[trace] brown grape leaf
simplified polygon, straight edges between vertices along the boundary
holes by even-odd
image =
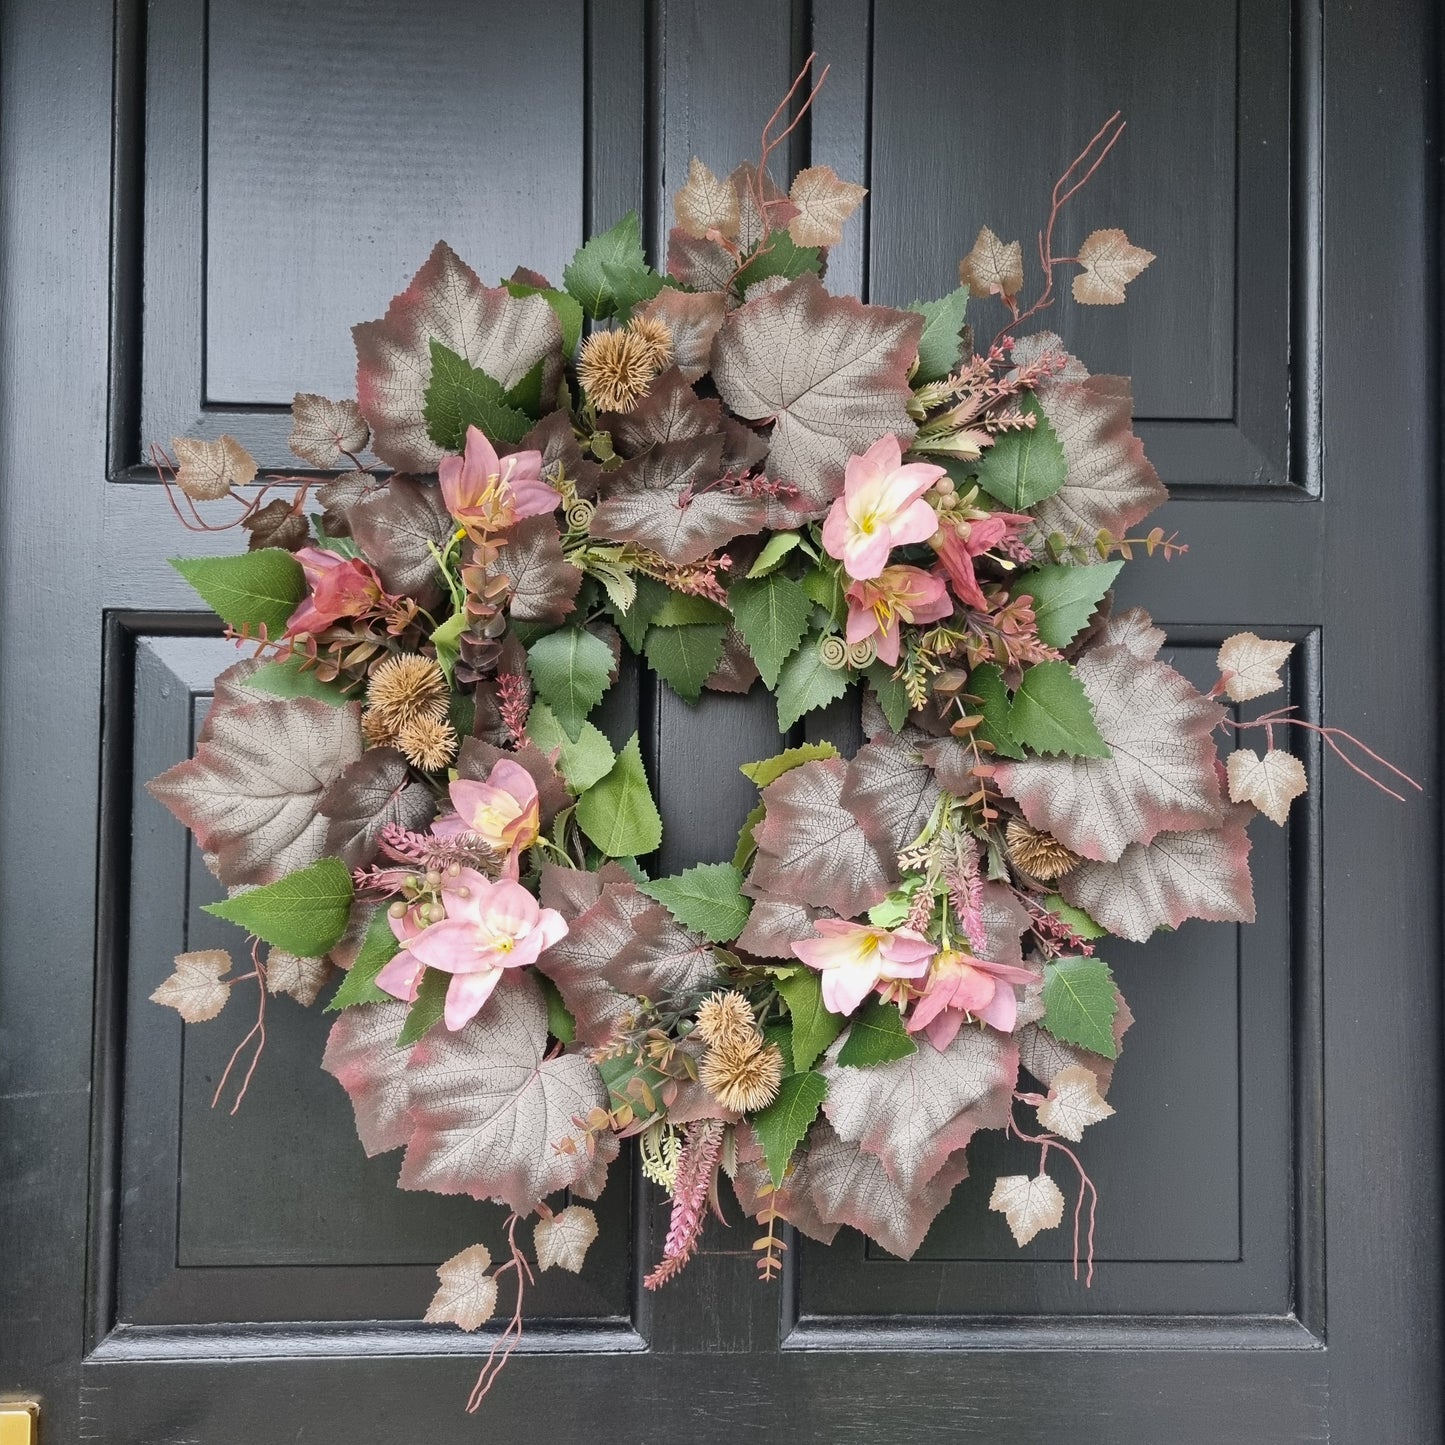
[[[1292,800],[1308,791],[1308,782],[1303,765],[1294,755],[1272,748],[1261,757],[1250,749],[1238,749],[1230,754],[1226,763],[1229,794],[1234,803],[1250,803],[1281,827],[1286,822]]]
[[[423,1317],[426,1323],[453,1323],[466,1332],[473,1332],[493,1316],[498,1296],[498,1282],[488,1271],[492,1262],[490,1253],[484,1244],[478,1243],[463,1250],[446,1261],[436,1271],[440,1284]]]
[[[792,943],[812,938],[814,934],[812,923],[817,917],[833,915],[793,902],[770,898],[758,898],[751,909],[746,926],[736,941],[736,949],[758,957],[797,960],[791,949]]]
[[[700,400],[677,366],[672,366],[653,379],[647,395],[626,415],[605,414],[601,422],[611,434],[616,448],[623,457],[636,457],[659,445],[689,441],[718,433],[721,427],[721,405],[714,399]],[[680,448],[673,455],[687,455],[687,449]]]
[[[867,194],[867,188],[840,179],[831,166],[819,165],[801,170],[794,178],[789,191],[789,199],[798,211],[787,223],[789,235],[797,245],[828,247],[840,244],[843,238],[843,226]]]
[[[265,966],[267,991],[272,994],[287,994],[307,1008],[315,1002],[330,975],[331,966],[326,958],[301,957],[273,947],[268,952]]]
[[[1167,499],[1167,492],[1132,429],[1132,392],[1128,377],[1091,376],[1081,381],[1047,381],[1035,393],[1063,448],[1068,474],[1064,486],[1037,506],[1036,515],[1044,531],[1061,533],[1071,540],[1091,542],[1102,528],[1120,537]]]
[[[841,1066],[836,1063],[837,1044],[818,1067],[829,1082],[823,1111],[841,1138],[880,1158],[890,1178],[908,1195],[933,1178],[954,1152],[965,1148],[977,1130],[1002,1128],[1007,1122],[1019,1066],[1018,1048],[1013,1039],[990,1028],[964,1027],[945,1051],[923,1042],[912,1055],[864,1068]]]
[[[1166,640],[1165,632],[1154,625],[1148,613],[1143,608],[1132,608],[1120,614],[1111,615],[1096,633],[1095,645],[1099,647],[1112,646],[1123,646],[1144,662],[1152,661]]]
[[[538,984],[521,970],[508,970],[478,1017],[457,1032],[432,1030],[411,1054],[406,1076],[413,1128],[398,1182],[402,1188],[496,1200],[523,1215],[548,1196],[570,1186],[587,1172],[591,1162],[574,1119],[584,1118],[595,1108],[606,1108],[607,1094],[600,1075],[588,1060],[574,1053],[548,1059],[547,1010]],[[570,1153],[555,1147],[569,1139],[576,1145]]]
[[[695,382],[710,369],[713,344],[726,313],[726,298],[718,291],[684,292],[665,286],[653,299],[634,312],[635,317],[660,321],[667,326],[672,339],[673,364],[685,381]]]
[[[254,480],[258,469],[255,460],[247,450],[231,436],[223,435],[214,441],[183,437],[172,438],[172,445],[178,463],[176,482],[187,496],[195,500],[215,500],[227,495],[232,488],[244,487]]]
[[[212,1019],[220,1013],[230,996],[231,983],[223,980],[234,965],[228,950],[212,949],[178,954],[174,960],[174,970],[149,996],[153,1002],[175,1009],[185,1022],[194,1024]]]
[[[1281,689],[1284,685],[1278,673],[1293,649],[1294,643],[1261,639],[1251,631],[1232,635],[1220,648],[1217,659],[1226,694],[1235,702],[1249,701]]]
[[[760,531],[764,524],[764,507],[759,499],[738,493],[718,491],[694,492],[692,482],[674,486],[623,490],[607,497],[598,507],[591,524],[592,535],[648,547],[673,564],[683,565],[701,560],[736,537]]]
[[[1225,712],[1164,662],[1143,660],[1124,646],[1095,647],[1078,659],[1077,675],[1094,708],[1096,725],[1113,754],[1107,758],[1061,756],[1000,763],[995,777],[1000,789],[1018,802],[1030,824],[1052,834],[1083,858],[1112,863],[1132,844],[1145,844],[1163,831],[1218,826],[1224,815],[1212,731]]]
[[[322,1061],[322,1068],[336,1078],[351,1099],[359,1138],[368,1158],[404,1146],[411,1137],[410,1090],[407,1068],[411,1050],[395,1045],[411,1005],[398,1000],[345,1008],[331,1028]]]
[[[737,627],[730,627],[723,638],[723,654],[717,667],[702,684],[707,689],[728,694],[746,694],[761,675]]]
[[[1072,869],[1058,884],[1066,902],[1083,909],[1109,932],[1142,943],[1159,927],[1176,927],[1188,917],[1219,921],[1253,922],[1255,911],[1248,859],[1250,843],[1245,825],[1250,809],[1234,808],[1222,826],[1194,831],[1159,833],[1148,846],[1137,842],[1126,848],[1116,862],[1086,862]]]
[[[891,865],[873,844],[858,819],[841,802],[848,766],[840,757],[809,762],[788,771],[762,791],[766,814],[753,831],[758,850],[746,890],[750,896],[764,896],[817,908],[827,908],[844,917],[856,917],[881,900],[894,878]]]
[[[933,768],[915,751],[894,738],[883,738],[863,745],[849,763],[839,805],[856,816],[870,842],[885,856],[899,853],[914,842],[931,817],[941,793]]]
[[[745,162],[735,168],[728,178],[739,200],[739,224],[736,241],[744,254],[752,251],[762,242],[767,231],[775,231],[789,225],[795,211],[793,204],[765,171],[761,177],[761,193],[768,206],[768,224],[764,224],[756,199],[759,177],[755,165]]]
[[[616,866],[609,864],[597,872],[547,863],[540,870],[539,899],[543,907],[549,907],[560,913],[569,924],[582,914],[602,896],[606,881],[603,876],[604,872]]]
[[[980,298],[998,294],[1011,298],[1018,294],[1024,282],[1021,245],[1018,241],[1004,243],[985,225],[980,231],[972,249],[959,263],[960,283],[968,286],[973,296]]]
[[[370,431],[356,402],[349,400],[333,401],[319,394],[297,393],[293,400],[292,411],[293,425],[288,444],[293,453],[318,468],[329,469],[338,465],[344,455],[360,456],[370,441]]]
[[[363,752],[357,704],[336,706],[310,698],[283,699],[250,692],[247,701],[237,701],[217,690],[194,757],[173,767],[147,784],[147,789],[193,832],[202,850],[215,855],[216,875],[226,886],[266,884],[317,861],[325,853],[327,822],[318,809],[323,793]]]
[[[1055,1227],[1062,1221],[1065,1198],[1058,1186],[1046,1172],[1033,1177],[1022,1175],[1000,1176],[996,1181],[989,1202],[990,1209],[1004,1214],[1016,1243],[1021,1247],[1027,1244],[1042,1230]]]
[[[439,487],[395,474],[387,484],[357,501],[349,510],[350,533],[368,561],[372,563],[388,593],[413,597],[421,607],[432,608],[444,597],[443,579],[430,548],[444,549],[456,527],[445,507]]]
[[[348,472],[324,483],[318,488],[315,495],[322,508],[322,526],[329,537],[347,537],[351,536],[350,513],[356,504],[379,490],[377,480],[365,472]]]
[[[240,525],[248,534],[247,548],[252,551],[268,548],[279,548],[293,552],[310,541],[310,527],[306,516],[295,511],[291,503],[279,498],[242,518]]]
[[[692,238],[675,226],[669,233],[667,260],[667,273],[675,280],[699,293],[725,292],[737,267],[737,262],[729,251],[716,241]]]
[[[1084,1065],[1072,1065],[1059,1071],[1052,1080],[1046,1100],[1037,1106],[1037,1115],[1042,1128],[1074,1142],[1081,1141],[1086,1127],[1113,1115],[1115,1110],[1102,1099],[1095,1075]]]
[[[539,1219],[534,1229],[534,1242],[537,1267],[542,1270],[554,1267],[579,1274],[590,1246],[598,1236],[599,1228],[594,1211],[585,1206],[571,1205],[549,1218]]]
[[[906,409],[911,398],[907,374],[915,359],[924,318],[919,314],[866,305],[853,298],[828,296],[817,277],[807,273],[777,292],[748,303],[729,315],[714,344],[713,377],[722,399],[735,413],[752,421],[774,420],[768,467],[770,476],[800,489],[799,505],[820,514],[841,491],[845,462],[886,434],[895,433],[906,447],[917,430]]]
[[[511,579],[513,591],[508,611],[512,619],[531,622],[561,622],[570,614],[583,578],[582,572],[565,560],[555,516],[548,514],[523,519],[509,528],[498,552],[497,568]]]
[[[507,389],[521,381],[540,362],[544,363],[541,395],[554,396],[561,371],[562,332],[555,312],[542,295],[514,297],[504,287],[488,288],[445,242],[439,242],[406,289],[391,301],[384,318],[352,327],[358,359],[357,386],[359,409],[371,428],[373,453],[398,471],[434,472],[444,452],[430,437],[424,415],[425,391],[431,379],[431,340],[436,340]]]
[[[687,180],[675,195],[673,205],[679,229],[692,238],[705,239],[711,231],[730,240],[737,235],[739,222],[739,201],[737,192],[729,182],[719,178],[695,156],[690,161]]]
[[[1125,287],[1155,259],[1154,254],[1131,244],[1123,230],[1102,228],[1091,233],[1079,248],[1076,259],[1083,270],[1073,278],[1072,290],[1075,301],[1081,304],[1098,305],[1120,305],[1125,299]]]
[[[329,820],[323,849],[327,855],[339,857],[351,868],[364,868],[374,859],[381,830],[390,823],[413,831],[423,828],[436,814],[436,803],[428,787],[413,779],[404,756],[393,748],[371,747],[330,784],[318,803],[318,811]]]

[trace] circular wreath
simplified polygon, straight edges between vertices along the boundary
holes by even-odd
[[[1132,535],[1166,493],[1131,429],[1129,381],[1090,374],[1054,335],[1022,328],[1054,295],[1059,211],[1119,136],[1111,124],[1062,177],[1040,238],[1040,295],[1026,308],[1021,248],[982,229],[949,296],[898,310],[828,293],[821,279],[826,251],[865,192],[817,165],[779,191],[767,163],[781,136],[765,130],[762,161],[719,179],[696,159],[678,197],[665,275],[646,264],[635,214],[579,249],[558,287],[526,270],[491,288],[442,243],[380,320],[356,326],[357,401],[296,396],[291,450],[332,479],[266,477],[234,439],[177,439],[160,462],[181,520],[207,530],[195,502],[237,498],[250,550],[175,564],[253,655],[222,674],[196,753],[150,786],[192,831],[229,897],[209,910],[252,934],[253,971],[238,975],[222,950],[182,954],[154,997],[193,1021],[214,1017],[242,978],[312,1004],[340,969],[324,1066],[349,1092],[367,1153],[405,1147],[400,1186],[498,1201],[510,1211],[506,1261],[477,1244],[445,1263],[428,1317],[475,1329],[494,1311],[499,1275],[513,1272],[519,1300],[478,1391],[516,1341],[528,1264],[515,1226],[535,1214],[535,1265],[579,1270],[598,1225],[586,1205],[548,1206],[559,1191],[594,1199],[627,1136],[674,1205],[653,1288],[687,1263],[724,1170],[743,1209],[760,1220],[759,1273],[778,1274],[781,1220],[824,1242],[847,1224],[907,1258],[951,1195],[975,1131],[1001,1129],[1038,1150],[1037,1168],[997,1179],[990,1200],[1020,1245],[1062,1219],[1065,1196],[1045,1165],[1050,1152],[1073,1163],[1082,1204],[1093,1192],[1072,1144],[1113,1110],[1104,1099],[1129,1015],[1099,948],[1107,934],[1136,941],[1188,919],[1251,920],[1248,821],[1258,809],[1280,824],[1306,777],[1289,751],[1216,753],[1224,706],[1274,691],[1291,644],[1241,634],[1219,650],[1220,681],[1207,696],[1157,656],[1164,636],[1140,610],[1113,613],[1110,588],[1131,553],[1178,550],[1160,531]],[[611,738],[590,720],[630,651],[686,700],[763,685],[776,695],[780,732],[856,688],[867,740],[851,758],[813,741],[743,768],[760,791],[732,858],[649,878],[662,831],[637,738]],[[1152,258],[1117,230],[1094,230],[1068,259],[1076,302],[1113,305]],[[999,311],[999,338],[981,346],[965,320],[972,299]]]

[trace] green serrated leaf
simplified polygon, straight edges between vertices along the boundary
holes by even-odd
[[[715,943],[727,943],[736,938],[746,924],[752,903],[740,893],[744,875],[730,863],[698,864],[678,875],[662,878],[640,885],[640,890],[664,905],[683,926]]]
[[[641,755],[638,736],[635,732],[621,751],[609,772],[582,795],[577,804],[576,816],[583,833],[608,857],[623,859],[653,852],[661,842],[662,824],[650,790]]]
[[[337,858],[324,858],[312,865],[287,875],[276,882],[246,891],[217,903],[205,905],[204,911],[232,922],[277,948],[307,958],[319,957],[333,947],[345,931],[354,894],[347,866]]]
[[[690,702],[697,702],[707,678],[714,672],[721,661],[727,629],[724,624],[652,626],[645,637],[644,652],[649,665],[680,696]]]
[[[827,1081],[822,1075],[810,1071],[793,1074],[783,1079],[776,1100],[765,1109],[751,1117],[751,1123],[762,1149],[774,1187],[782,1185],[789,1161],[816,1118],[827,1091]]]
[[[429,436],[440,447],[453,453],[464,450],[467,427],[475,424],[491,441],[519,442],[534,425],[531,416],[508,401],[506,390],[497,381],[433,338],[430,343],[432,365],[431,378],[424,392],[423,413]]]
[[[311,698],[339,707],[354,699],[336,681],[321,681],[314,669],[303,667],[303,656],[295,655],[283,660],[265,662],[253,673],[244,679],[244,685],[258,691],[285,698]]]
[[[767,759],[741,765],[739,770],[762,790],[785,773],[806,762],[839,757],[838,749],[831,743],[825,741],[799,745]]]
[[[557,765],[574,793],[583,793],[608,773],[615,762],[615,753],[607,737],[591,723],[584,720],[576,740],[569,738],[549,706],[539,698],[533,705],[526,724],[528,736],[542,751],[551,754],[558,750]]]
[[[504,393],[504,401],[509,406],[523,411],[533,421],[539,418],[543,410],[542,384],[549,359],[545,357],[538,360],[529,371]]]
[[[950,374],[958,364],[962,354],[962,337],[969,297],[969,287],[961,286],[945,297],[929,302],[915,301],[906,309],[925,316],[925,324],[920,338],[918,352],[918,367],[913,379],[916,385],[938,380]]]
[[[1027,669],[1014,696],[1009,717],[1009,732],[1017,743],[1038,753],[1107,758],[1111,755],[1095,724],[1092,705],[1072,667],[1065,661],[1039,663]]]
[[[1118,1002],[1111,972],[1107,964],[1095,958],[1059,959],[1046,965],[1042,998],[1045,1012],[1041,1024],[1054,1037],[1112,1059],[1118,1054],[1113,1029]]]
[[[548,1032],[564,1045],[572,1043],[575,1038],[575,1019],[567,1008],[555,983],[544,974],[533,970],[533,976],[541,987],[547,1008]]]
[[[443,971],[427,968],[422,976],[416,997],[409,1010],[397,1039],[397,1047],[407,1047],[417,1042],[433,1027],[442,1020],[445,1010],[446,995],[453,975]]]
[[[1023,759],[1025,755],[1010,730],[1011,704],[1001,669],[993,662],[977,665],[970,674],[967,691],[980,699],[980,708],[985,722],[974,732],[977,739],[991,743],[997,756],[1018,760]]]
[[[885,663],[874,661],[867,670],[866,675],[889,725],[895,734],[900,733],[912,708],[905,683],[893,676],[894,669]]]
[[[746,575],[750,579],[763,577],[773,572],[802,541],[800,534],[794,531],[785,531],[772,534],[753,565]]]
[[[401,948],[389,923],[387,907],[379,907],[369,923],[367,932],[352,967],[345,975],[335,993],[325,1007],[326,1012],[338,1011],[349,1006],[387,1001],[391,996],[375,985],[375,978]]]
[[[896,1005],[882,1001],[875,996],[866,1000],[852,1020],[848,1034],[837,1056],[838,1064],[851,1067],[865,1068],[911,1055],[917,1051],[917,1045],[905,1028],[901,1012]]]
[[[458,610],[433,630],[430,640],[435,649],[438,663],[450,683],[460,651],[460,639],[467,622],[465,612]]]
[[[602,270],[607,284],[612,294],[615,313],[619,320],[627,320],[634,309],[655,297],[667,283],[664,277],[645,264],[640,268],[630,263],[604,262]]]
[[[647,576],[637,575],[634,579],[636,586],[636,597],[625,611],[615,607],[610,611],[613,619],[625,641],[635,654],[642,651],[647,631],[654,619],[671,595],[665,584]]]
[[[600,700],[610,685],[614,664],[612,649],[597,636],[580,627],[573,626],[557,630],[536,639],[527,650],[528,667],[540,696],[547,703],[569,739],[576,742],[588,713]]]
[[[1070,905],[1058,894],[1050,894],[1042,900],[1042,906],[1057,917],[1069,927],[1075,935],[1086,940],[1094,940],[1106,936],[1107,930],[1101,926],[1086,912]]]
[[[308,592],[302,568],[291,553],[279,548],[268,548],[226,557],[171,560],[171,564],[225,623],[238,630],[247,629],[254,635],[262,628],[273,639],[284,633],[289,618]]]
[[[847,608],[843,578],[840,570],[834,564],[828,563],[809,569],[800,580],[800,584],[811,600],[826,611],[834,623],[841,628],[846,624]]]
[[[735,620],[765,684],[770,690],[776,687],[782,665],[796,649],[806,632],[813,604],[800,584],[777,572],[764,578],[739,581],[728,593]]]
[[[726,608],[704,597],[667,590],[665,598],[654,614],[652,620],[655,626],[666,627],[730,622],[730,615]]]
[[[509,280],[502,283],[510,295],[520,297],[539,294],[547,301],[557,315],[562,330],[564,354],[572,356],[580,341],[584,320],[583,310],[579,302],[564,291],[553,288],[537,287]]]
[[[775,230],[770,233],[765,244],[766,249],[760,249],[750,256],[739,271],[734,283],[739,294],[745,294],[747,289],[759,281],[773,277],[782,277],[790,281],[806,273],[820,274],[822,267],[822,253],[819,247],[797,245],[786,230]]]
[[[998,437],[976,464],[978,484],[1011,512],[1024,512],[1059,490],[1066,480],[1067,468],[1060,440],[1032,393],[1025,395],[1020,408],[1036,418],[1032,429],[1008,432]]]
[[[564,281],[567,292],[579,302],[586,313],[594,319],[603,319],[613,314],[617,306],[617,297],[607,272],[609,268],[622,275],[648,270],[642,247],[640,225],[637,213],[633,210],[609,230],[591,239],[575,253],[572,262],[564,269]]]
[[[843,696],[849,686],[849,675],[845,670],[828,668],[822,659],[815,638],[810,635],[782,666],[777,687],[778,724],[780,732],[787,732],[802,716]]]
[[[1125,564],[1121,560],[1091,565],[1054,565],[1032,569],[1018,577],[1010,590],[1014,598],[1028,595],[1032,597],[1039,636],[1049,646],[1061,649],[1069,645],[1088,622]]]
[[[757,850],[753,831],[766,814],[765,805],[760,801],[747,815],[740,831],[738,841],[732,860],[733,866],[741,870],[746,868]]]
[[[792,1052],[795,1069],[806,1072],[839,1035],[846,1021],[842,1016],[829,1011],[823,1003],[820,975],[812,969],[804,969],[794,974],[777,980],[777,987],[788,1008],[792,1026]]]
[[[792,1033],[790,1024],[779,1022],[764,1026],[762,1031],[765,1042],[775,1045],[778,1049],[783,1061],[783,1070],[784,1078],[793,1075],[796,1071],[794,1065],[792,1051]]]

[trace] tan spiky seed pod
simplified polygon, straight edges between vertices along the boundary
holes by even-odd
[[[669,365],[673,358],[673,341],[671,332],[665,323],[658,319],[638,317],[629,324],[628,331],[643,346],[643,353],[655,374]]]
[[[749,1044],[756,1047],[762,1040],[752,1008],[745,996],[735,990],[719,990],[706,997],[698,1008],[696,1033],[710,1048],[724,1044]]]
[[[738,1043],[724,1043],[708,1050],[701,1063],[698,1076],[701,1083],[724,1107],[739,1113],[751,1113],[763,1109],[777,1097],[782,1077],[782,1057],[776,1044],[760,1044],[749,1040]]]
[[[436,772],[446,767],[455,756],[458,741],[456,733],[449,720],[423,715],[404,723],[396,735],[396,745],[413,765],[425,771]]]
[[[367,690],[368,710],[377,717],[372,727],[378,731],[388,729],[395,735],[407,724],[419,718],[444,719],[448,711],[448,685],[440,666],[432,659],[416,654],[399,654],[385,658],[371,673]]]
[[[1022,870],[1042,882],[1050,882],[1064,875],[1081,861],[1079,857],[1050,834],[1036,829],[1021,819],[1013,819],[1008,825],[1006,831],[1006,845],[1010,859]]]
[[[656,370],[651,360],[648,344],[630,331],[609,330],[594,333],[583,344],[578,363],[578,375],[584,389],[596,409],[605,412],[625,413],[630,411],[646,393]]]

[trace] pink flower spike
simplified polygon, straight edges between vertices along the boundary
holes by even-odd
[[[435,821],[432,826],[432,834],[443,837],[455,837],[468,834],[480,837],[493,852],[506,858],[506,870],[509,877],[517,877],[520,853],[534,842],[540,831],[539,797],[535,781],[525,768],[510,759],[501,759],[492,768],[485,783],[460,778],[450,785],[451,801],[458,812]]]
[[[880,439],[863,454],[850,458],[846,464],[844,494],[835,500],[823,525],[822,538],[826,552],[842,562],[846,573],[853,579],[864,580],[879,577],[893,548],[928,541],[939,527],[937,512],[922,498],[935,481],[946,475],[944,467],[922,463],[902,464],[899,438],[890,434]]]
[[[437,470],[444,501],[451,515],[465,527],[484,533],[502,531],[521,518],[549,513],[560,504],[561,495],[542,480],[542,454],[535,450],[519,451],[500,459],[491,442],[476,426],[468,426],[463,457],[444,457]]]
[[[876,635],[879,658],[888,665],[897,665],[901,644],[900,623],[919,623],[939,620],[952,614],[953,606],[943,582],[919,568],[904,565],[886,567],[875,580],[856,581],[846,592],[849,609],[844,636],[850,645]]]
[[[292,636],[301,633],[316,634],[343,618],[360,616],[370,611],[382,600],[384,593],[378,576],[369,564],[358,558],[347,558],[324,549],[307,546],[293,554],[301,565],[308,588],[308,597],[299,604],[287,621],[286,634]]]
[[[924,975],[936,950],[934,945],[913,930],[902,928],[891,932],[883,928],[836,919],[819,919],[813,924],[817,938],[793,943],[792,950],[805,964],[820,971],[824,1004],[832,1012],[850,1016],[882,979],[916,978]]]

